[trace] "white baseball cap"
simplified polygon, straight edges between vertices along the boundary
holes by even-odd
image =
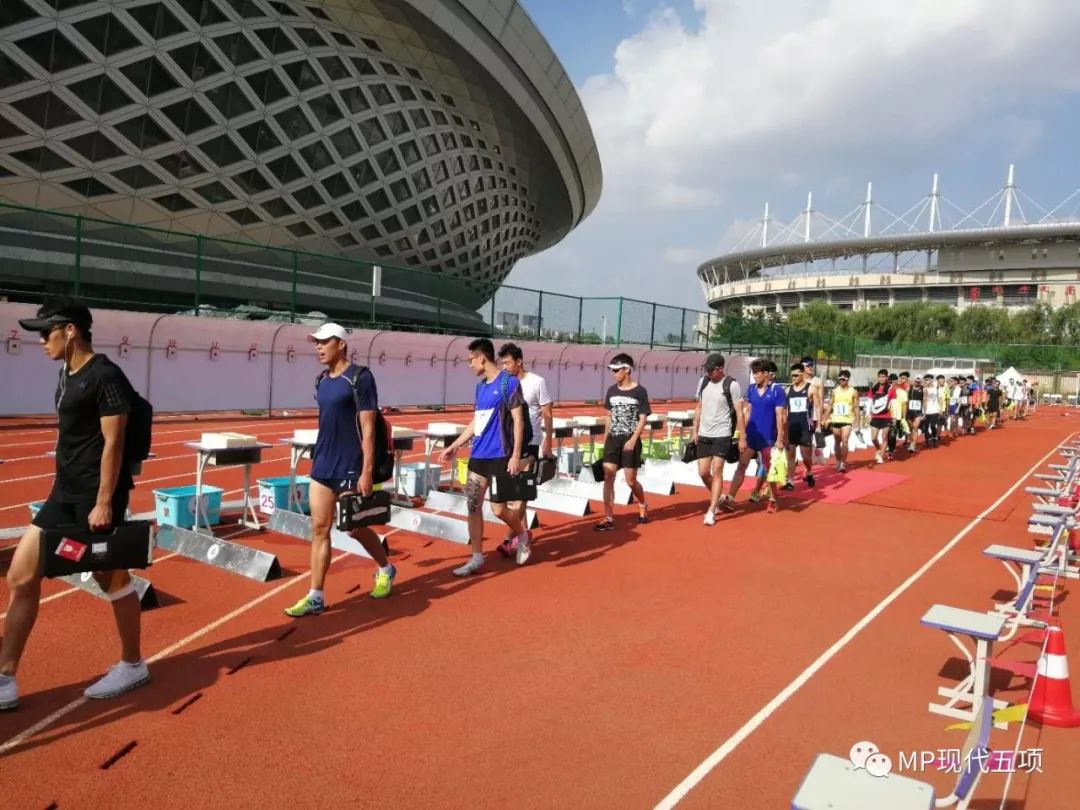
[[[335,323],[326,323],[319,327],[317,331],[308,336],[310,341],[319,341],[331,338],[337,338],[343,341],[347,340],[347,334],[345,329],[341,326]]]

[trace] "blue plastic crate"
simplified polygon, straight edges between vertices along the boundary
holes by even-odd
[[[259,511],[270,516],[276,508],[285,511],[290,511],[289,496],[289,490],[290,476],[263,478],[257,480],[259,490],[258,497]],[[296,499],[299,500],[301,513],[308,514],[310,510],[309,498],[310,482],[310,476],[297,476],[295,481],[296,493]]]
[[[437,466],[429,466],[423,463],[401,463],[400,468],[400,480],[397,485],[396,492],[407,497],[421,497],[426,495],[429,490],[438,488],[441,469]]]
[[[192,486],[170,488],[154,490],[156,511],[156,520],[159,525],[168,525],[188,529],[194,528],[195,518],[195,495],[196,487]],[[220,521],[220,513],[222,497],[224,492],[221,488],[203,485],[202,490],[202,497],[209,525],[217,525]]]

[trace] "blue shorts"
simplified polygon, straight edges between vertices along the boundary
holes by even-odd
[[[355,491],[358,485],[358,479],[354,478],[350,479],[325,479],[312,477],[311,481],[331,490],[336,497],[346,492]]]

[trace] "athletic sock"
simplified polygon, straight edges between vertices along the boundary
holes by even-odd
[[[309,597],[312,601],[323,602],[323,591],[319,589],[311,589],[309,592]]]
[[[482,552],[474,552],[472,555],[472,560],[478,562],[483,562],[486,558]]]
[[[389,564],[388,565],[384,567],[380,567],[380,570],[382,573],[389,574],[391,573],[393,566]]]

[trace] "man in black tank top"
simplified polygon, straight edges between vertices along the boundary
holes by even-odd
[[[924,396],[923,379],[916,374],[912,381],[911,387],[908,392],[908,398],[906,418],[910,427],[910,439],[908,449],[910,453],[916,452],[916,442],[924,416]]]
[[[791,366],[792,384],[787,387],[788,405],[787,449],[788,479],[784,486],[786,490],[794,489],[793,479],[796,460],[796,447],[800,447],[807,486],[813,488],[815,484],[813,473],[813,430],[811,424],[816,415],[813,411],[813,394],[811,383],[804,379],[804,367],[802,363],[796,363]]]
[[[875,446],[875,461],[880,464],[884,462],[883,453],[887,446],[892,420],[889,409],[889,396],[891,387],[889,381],[889,373],[887,369],[879,369],[877,382],[869,388],[868,395],[870,402],[870,419],[871,439]]]

